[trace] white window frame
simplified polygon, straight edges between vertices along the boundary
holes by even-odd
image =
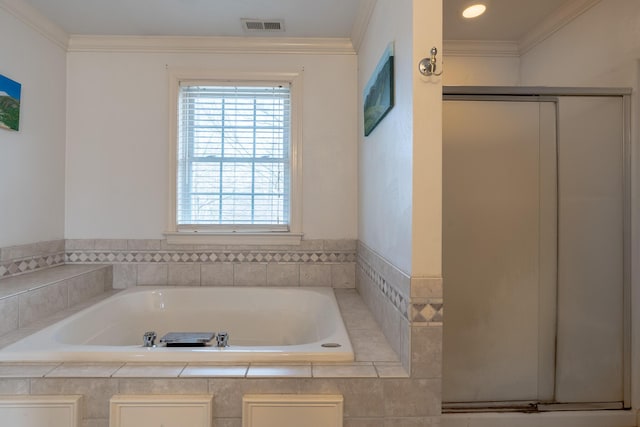
[[[302,129],[302,72],[228,72],[212,70],[169,69],[169,189],[166,239],[168,244],[212,244],[267,245],[276,244],[297,245],[301,243],[302,235]],[[290,216],[289,231],[281,232],[251,230],[250,227],[245,228],[241,225],[234,226],[233,230],[223,231],[178,228],[177,220],[178,126],[178,99],[181,82],[197,82],[214,85],[221,82],[247,83],[260,82],[284,82],[290,82],[291,108],[290,164]]]

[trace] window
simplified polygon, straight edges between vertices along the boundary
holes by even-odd
[[[243,79],[230,81],[226,79],[175,79],[175,127],[172,131],[172,160],[175,173],[175,187],[172,192],[172,222],[167,238],[182,236],[179,240],[183,242],[186,235],[199,236],[234,236],[229,242],[248,243],[246,236],[287,236],[299,240],[299,172],[296,128],[298,129],[295,94],[297,80],[278,75],[279,79]],[[246,237],[240,241],[239,235]]]
[[[177,215],[178,227],[197,225],[218,225],[224,228],[233,228],[237,226],[255,226],[273,231],[288,231],[289,217],[289,151],[290,129],[290,97],[289,84],[243,86],[235,85],[214,86],[188,83],[181,84],[179,93]]]

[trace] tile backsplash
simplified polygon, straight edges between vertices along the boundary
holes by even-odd
[[[55,240],[0,248],[0,279],[8,277],[17,276],[26,273],[37,271],[51,267],[64,264],[65,260],[65,240]]]
[[[400,357],[404,367],[414,376],[422,378],[438,378],[440,374],[440,366],[442,342],[442,330],[444,309],[441,277],[427,277],[411,276],[401,271],[362,242],[357,243],[357,289],[384,333],[391,346]]]
[[[113,264],[114,288],[125,288],[139,285],[238,286],[325,286],[337,288],[355,288],[356,241],[347,239],[335,240],[307,240],[296,246],[236,246],[214,245],[168,245],[165,240],[89,239],[66,240],[65,264]]]
[[[163,240],[133,239],[82,239],[64,240],[58,240],[0,248],[0,279],[19,275],[65,264],[112,264],[114,269],[114,288],[123,288],[139,285],[191,285],[214,286],[239,285],[266,286],[325,286],[337,288],[355,288],[356,241],[348,239],[332,240],[305,240],[298,246],[226,246],[204,245],[169,245]]]

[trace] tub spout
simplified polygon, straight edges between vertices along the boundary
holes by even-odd
[[[149,331],[144,333],[143,338],[143,347],[155,347],[155,341],[157,337],[157,334],[153,331]]]

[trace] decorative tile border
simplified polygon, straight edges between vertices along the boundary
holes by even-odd
[[[365,277],[369,279],[388,301],[402,314],[403,318],[409,321],[413,326],[435,326],[442,325],[444,315],[442,292],[442,278],[408,277],[383,258],[378,255],[359,241],[357,255],[357,267]],[[406,296],[400,289],[405,285],[404,281],[409,282],[408,291],[413,297]]]
[[[228,250],[218,251],[195,250],[191,251],[136,251],[122,250],[106,251],[77,250],[65,252],[65,263],[351,263],[355,262],[356,256],[354,251],[346,252],[302,251],[262,251],[250,250],[232,251]]]
[[[86,264],[101,263],[124,264],[147,263],[155,264],[170,263],[225,263],[332,264],[354,264],[356,259],[356,247],[355,240],[317,240],[303,241],[302,247],[279,247],[275,248],[247,247],[236,249],[232,247],[165,248],[166,243],[161,240],[98,240],[87,239],[70,241],[60,240],[0,248],[0,279],[19,275],[65,264]]]
[[[66,241],[65,262],[70,263],[110,263],[123,264],[146,263],[156,264],[177,263],[315,263],[325,264],[355,263],[356,255],[356,241],[347,239],[331,240],[303,240],[301,245],[281,246],[266,246],[194,245],[170,245],[164,240],[130,239],[74,239]]]
[[[415,324],[416,323],[428,324],[432,325],[437,324],[442,324],[443,321],[444,309],[442,300],[438,301],[430,301],[426,303],[411,303],[411,322]]]
[[[381,273],[377,271],[359,254],[357,264],[362,271],[376,286],[389,301],[402,315],[406,319],[408,319],[408,299],[393,286]]]
[[[16,276],[22,274],[36,271],[55,266],[64,264],[64,260],[65,258],[64,253],[57,253],[57,254],[42,256],[36,256],[22,259],[12,260],[0,263],[0,279],[2,278]]]
[[[58,240],[46,241],[0,248],[0,279],[19,275],[36,271],[63,264],[64,262],[64,240]]]

